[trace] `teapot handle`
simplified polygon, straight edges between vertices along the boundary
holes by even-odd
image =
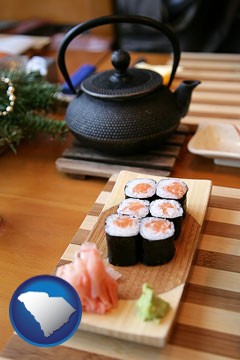
[[[176,36],[170,29],[170,28],[156,20],[148,17],[143,16],[129,15],[109,15],[89,20],[79,24],[72,28],[65,36],[59,50],[57,59],[59,68],[61,70],[62,74],[70,89],[76,94],[76,90],[73,85],[66,67],[65,56],[66,51],[68,46],[73,39],[84,32],[96,27],[104,25],[120,23],[124,23],[139,24],[148,26],[156,29],[163,33],[168,39],[172,45],[173,53],[173,62],[172,69],[168,84],[167,86],[170,87],[175,75],[180,59],[180,48],[178,40]]]

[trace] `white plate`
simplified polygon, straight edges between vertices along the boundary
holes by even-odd
[[[205,124],[200,124],[196,132],[188,144],[188,149],[191,153],[214,159],[214,162],[219,165],[232,166],[236,167],[240,167],[240,128],[236,126],[231,124],[221,123],[215,124],[207,123]]]

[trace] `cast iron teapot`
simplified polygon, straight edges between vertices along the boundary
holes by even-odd
[[[76,96],[68,106],[66,114],[66,122],[69,128],[82,145],[106,152],[121,154],[132,154],[161,145],[173,131],[177,128],[182,117],[186,116],[190,103],[192,90],[201,82],[197,81],[183,81],[173,93],[169,89],[175,75],[180,59],[180,50],[178,41],[174,33],[167,27],[156,20],[147,17],[131,15],[111,15],[90,20],[77,25],[67,33],[60,47],[58,55],[58,65],[68,85]],[[154,71],[129,67],[130,57],[126,51],[119,49],[112,54],[112,63],[115,69],[113,70],[96,73],[86,78],[81,84],[81,89],[77,92],[72,83],[65,64],[65,53],[69,44],[75,37],[92,28],[113,23],[136,23],[149,26],[162,32],[170,41],[173,51],[173,61],[171,74],[167,86],[163,85],[163,77]]]

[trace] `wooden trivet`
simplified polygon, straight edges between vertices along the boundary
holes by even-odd
[[[154,174],[160,176],[169,176],[181,149],[181,147],[184,143],[186,138],[186,134],[189,130],[188,126],[180,125],[176,132],[171,135],[167,141],[157,149],[152,150],[145,153],[123,156],[115,156],[110,154],[106,154],[93,149],[88,148],[81,146],[81,144],[75,140],[71,147],[66,149],[63,153],[61,157],[56,160],[56,166],[59,171],[69,174],[83,177],[90,176],[109,178],[110,176],[123,170],[127,170],[137,172],[142,172]]]

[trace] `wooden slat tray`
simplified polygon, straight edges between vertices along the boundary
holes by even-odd
[[[185,180],[189,187],[187,209],[187,215],[184,221],[182,232],[180,237],[175,241],[176,249],[176,253],[172,261],[161,266],[150,267],[140,264],[128,267],[115,267],[122,275],[119,281],[119,287],[118,291],[120,300],[117,308],[103,316],[95,314],[84,313],[82,319],[80,328],[84,330],[156,346],[162,347],[166,344],[178,307],[191,265],[194,254],[197,246],[198,238],[204,218],[207,207],[211,186],[211,181],[207,180]],[[121,171],[113,189],[94,228],[85,241],[95,242],[105,258],[107,255],[107,251],[104,227],[106,216],[116,211],[116,207],[124,198],[124,186],[128,180],[135,178],[145,177],[150,175],[142,174],[137,174],[133,172]],[[155,291],[171,304],[171,310],[161,324],[153,322],[144,322],[136,315],[136,299],[140,296],[142,285],[145,281],[152,285]],[[76,246],[71,246],[63,257],[68,260],[72,259],[73,251],[76,251]],[[161,178],[154,176],[150,177],[158,180]]]
[[[207,360],[211,359],[218,360],[236,359],[240,358],[240,351],[239,347],[240,339],[240,290],[239,286],[240,274],[239,262],[240,252],[239,242],[240,238],[240,189],[213,186],[205,221],[200,235],[198,247],[187,282],[173,329],[167,345],[162,349],[89,332],[80,330],[70,339],[65,343],[59,346],[47,349],[30,345],[14,334],[1,354],[1,359],[33,359],[40,360],[49,358],[61,360],[74,359],[84,360],[88,358],[100,360],[118,359],[125,360],[133,359],[138,360],[157,360],[161,359],[168,360],[177,360],[196,359]],[[97,222],[99,214],[108,200],[117,178],[113,175],[98,197],[95,203],[78,230],[62,257],[58,265],[69,261],[76,246],[85,240]]]
[[[189,131],[188,127],[184,125],[180,125],[176,132],[171,135],[168,140],[157,149],[152,150],[142,154],[136,154],[128,156],[114,156],[110,154],[105,154],[92,149],[82,147],[76,140],[71,147],[66,149],[63,153],[61,157],[56,160],[56,166],[59,171],[69,174],[84,176],[94,176],[108,178],[112,175],[123,170],[133,171],[138,173],[143,172],[160,176],[169,176],[178,156],[182,146],[186,139],[186,135]]]

